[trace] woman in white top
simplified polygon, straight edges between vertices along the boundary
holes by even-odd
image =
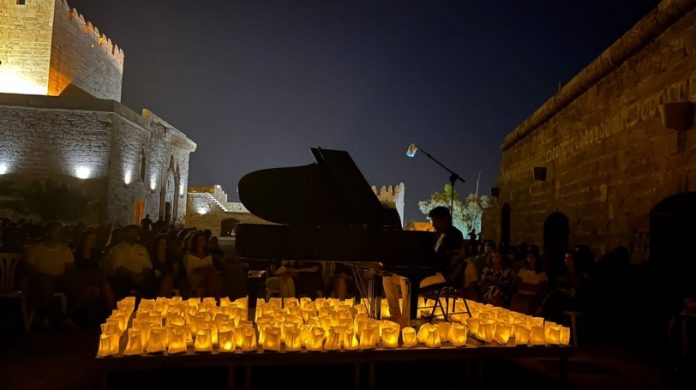
[[[531,250],[527,254],[525,265],[519,270],[515,281],[514,292],[511,302],[511,310],[527,314],[534,314],[539,307],[544,295],[548,282],[548,278],[546,272],[542,270],[541,263],[538,252]]]
[[[190,242],[190,247],[183,260],[189,284],[193,295],[201,295],[217,297],[220,295],[221,287],[221,279],[217,272],[213,262],[213,258],[208,249],[208,240],[203,232],[196,232],[193,236]]]

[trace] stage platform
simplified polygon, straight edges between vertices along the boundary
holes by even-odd
[[[375,389],[375,379],[380,363],[390,363],[424,361],[430,362],[441,361],[461,361],[465,377],[475,377],[480,383],[483,364],[490,359],[518,359],[522,358],[537,359],[559,359],[559,382],[565,384],[567,377],[567,359],[575,353],[573,346],[529,346],[501,345],[470,339],[465,347],[452,347],[445,343],[439,348],[430,348],[422,347],[389,349],[379,348],[368,350],[342,351],[310,351],[292,352],[264,351],[260,348],[255,352],[211,352],[197,353],[191,348],[185,353],[170,355],[163,353],[128,356],[122,355],[95,358],[96,364],[99,371],[101,388],[108,389],[108,375],[119,372],[187,368],[218,368],[226,370],[228,388],[233,389],[238,382],[235,376],[242,374],[243,389],[253,389],[253,368],[262,366],[321,365],[333,364],[354,366],[354,389],[366,388]]]

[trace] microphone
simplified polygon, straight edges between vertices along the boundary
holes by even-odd
[[[409,146],[407,150],[406,155],[411,158],[415,157],[416,154],[418,150],[418,147],[415,143],[410,145]]]

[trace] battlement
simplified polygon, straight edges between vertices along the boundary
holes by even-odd
[[[77,9],[71,7],[66,0],[56,0],[55,18],[64,17],[71,23],[74,23],[77,28],[81,29],[84,33],[89,35],[93,42],[94,47],[99,47],[112,58],[119,66],[122,71],[123,67],[125,54],[122,49],[103,33],[80,13]]]

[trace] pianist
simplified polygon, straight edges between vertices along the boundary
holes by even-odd
[[[463,233],[452,224],[452,218],[448,208],[440,206],[430,210],[429,215],[433,228],[437,234],[434,243],[435,258],[437,273],[431,276],[424,278],[420,284],[421,288],[444,283],[458,279],[456,274],[461,275],[456,266],[463,257],[464,242]],[[408,316],[402,314],[398,299],[399,295],[397,290],[400,290],[406,307],[407,286],[403,277],[395,275],[383,278],[383,286],[389,306],[390,316],[393,321],[399,322],[403,326],[408,326]],[[408,308],[404,307],[403,313],[408,313]]]

